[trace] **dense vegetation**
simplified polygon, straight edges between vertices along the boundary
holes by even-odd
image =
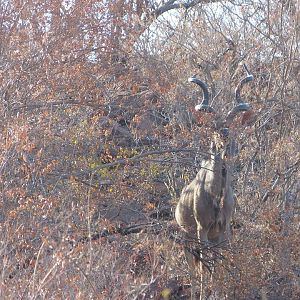
[[[225,258],[217,267],[212,284],[214,290],[227,299],[300,299],[300,204],[299,200],[300,130],[300,73],[300,8],[297,0],[225,1],[154,1],[150,0],[76,1],[12,1],[0,2],[0,150],[0,183],[1,191],[0,214],[0,299],[189,299],[189,275],[182,248],[175,238],[179,233],[173,215],[177,199],[183,187],[196,173],[214,135],[211,117],[206,114],[195,114],[192,109],[201,99],[201,92],[186,79],[195,74],[209,85],[214,106],[220,115],[225,115],[232,106],[235,87],[243,76],[242,63],[246,63],[256,79],[243,90],[243,98],[253,106],[251,113],[238,118],[230,129],[239,144],[240,151],[237,157],[234,187],[238,202],[233,222],[233,238],[230,247],[222,252]]]

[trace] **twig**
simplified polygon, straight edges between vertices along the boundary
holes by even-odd
[[[88,277],[79,265],[77,263],[77,267],[82,274],[84,276],[88,283],[91,287],[95,295],[97,294],[96,290],[94,286]]]
[[[36,273],[39,261],[40,256],[43,248],[45,244],[45,241],[43,241],[40,247],[37,255],[35,264],[33,273],[32,278],[32,293],[34,296],[35,292],[36,277]]]

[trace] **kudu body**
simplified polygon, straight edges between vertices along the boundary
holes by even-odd
[[[209,159],[203,161],[200,170],[190,184],[186,186],[183,190],[175,212],[175,217],[177,222],[186,233],[188,238],[197,238],[202,242],[207,242],[220,243],[226,239],[229,232],[229,228],[231,216],[234,204],[234,198],[231,183],[231,170],[224,158],[224,153],[216,153],[216,148],[213,142],[211,149],[214,152]]]
[[[220,244],[229,238],[230,234],[230,224],[235,202],[232,187],[232,168],[230,160],[230,146],[232,142],[229,137],[229,127],[235,116],[240,112],[246,111],[250,109],[249,104],[245,103],[241,100],[240,93],[243,85],[254,79],[244,64],[247,75],[238,85],[235,92],[235,105],[224,120],[219,125],[215,130],[220,134],[221,144],[215,141],[211,143],[210,157],[202,162],[201,167],[195,178],[183,190],[176,208],[175,215],[175,219],[185,233],[188,240],[194,239],[202,243]],[[215,111],[208,103],[209,98],[208,89],[205,83],[193,77],[188,80],[200,86],[203,92],[203,102],[194,108],[198,111],[202,111],[210,113]],[[188,264],[190,268],[192,279],[192,299],[194,296],[194,280],[197,272],[197,268],[195,264],[195,259],[187,247],[185,253]],[[201,283],[203,282],[203,266],[200,255],[200,267]],[[202,283],[200,285],[200,300],[202,292]]]

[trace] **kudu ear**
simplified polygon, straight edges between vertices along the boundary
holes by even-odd
[[[210,147],[210,153],[215,154],[216,154],[217,150],[216,143],[213,141],[212,140]]]
[[[210,159],[214,160],[217,153],[217,147],[215,141],[212,141],[210,147],[209,153],[210,155]]]

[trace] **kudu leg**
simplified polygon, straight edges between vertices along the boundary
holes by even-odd
[[[202,262],[204,258],[203,255],[203,250],[201,250],[200,253],[200,259],[198,271],[200,272],[200,294],[199,298],[200,300],[205,299],[204,286],[203,288],[204,280],[204,272],[205,272],[203,263]],[[198,238],[199,242],[201,242],[205,244],[208,243],[208,232],[202,228],[198,225],[198,232],[197,230]],[[202,243],[201,248],[203,245]],[[199,228],[200,227],[200,230]]]
[[[197,276],[197,268],[195,260],[195,258],[186,247],[184,250],[186,260],[188,265],[190,278],[191,288],[191,300],[196,300],[196,288]]]

